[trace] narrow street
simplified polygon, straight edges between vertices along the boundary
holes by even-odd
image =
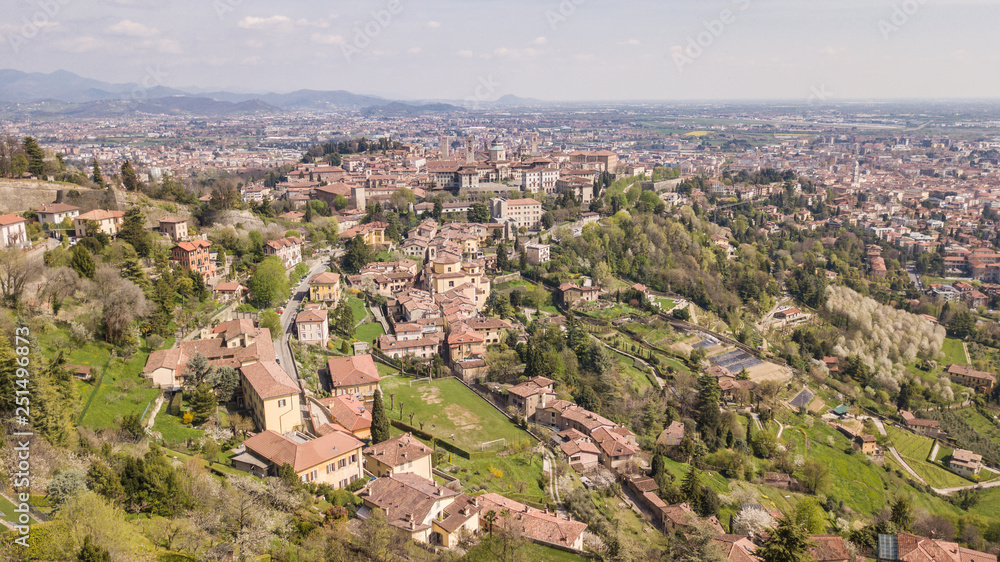
[[[309,280],[313,275],[326,270],[328,266],[325,258],[306,262],[310,267],[309,273],[303,277],[298,286],[293,288],[291,298],[284,304],[284,312],[280,315],[282,330],[281,338],[274,340],[274,346],[277,359],[286,372],[298,381],[300,388],[304,388],[304,382],[301,378],[291,353],[289,342],[292,332],[293,322],[299,307],[308,295],[309,289]]]

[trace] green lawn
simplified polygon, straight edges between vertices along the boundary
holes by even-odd
[[[974,429],[976,433],[986,436],[994,440],[1000,440],[1000,429],[989,419],[985,417],[974,408],[964,408],[955,412]]]
[[[155,432],[159,432],[168,446],[177,446],[186,445],[188,438],[196,440],[200,438],[205,432],[185,425],[180,417],[171,415],[167,413],[168,407],[168,403],[165,402],[161,408],[154,422],[152,429]]]
[[[446,456],[442,466],[456,465],[459,471],[445,470],[460,480],[466,490],[498,493],[515,500],[538,505],[551,501],[550,496],[543,490],[543,482],[547,484],[547,479],[542,470],[542,458],[537,453],[529,457],[523,453],[507,456],[468,460],[453,454]],[[498,471],[495,476],[490,470],[491,467]]]
[[[89,408],[83,416],[80,424],[93,429],[105,429],[115,427],[118,419],[125,414],[143,414],[161,392],[158,388],[139,388],[149,382],[140,376],[149,354],[144,351],[135,354],[130,360],[124,361],[119,358],[112,359],[100,387],[93,389],[94,395]],[[99,377],[99,373],[95,373],[95,378]],[[84,400],[90,397],[80,397]]]
[[[529,542],[519,550],[524,554],[525,559],[540,562],[576,562],[588,560],[589,559],[579,555]]]
[[[963,365],[967,364],[965,355],[961,340],[949,338],[946,338],[942,346],[942,353],[944,357],[943,362],[944,360],[945,365],[950,364],[958,364]]]
[[[364,300],[356,297],[350,296],[347,300],[350,307],[353,313],[355,322],[358,323],[365,319],[367,315],[367,308]]]
[[[13,523],[18,521],[19,514],[14,513],[15,505],[5,497],[0,496],[0,516],[2,516],[5,521]],[[29,515],[29,525],[33,525],[38,522],[33,517]]]
[[[663,297],[655,297],[654,302],[660,305],[662,311],[669,311],[676,305],[676,301],[672,299]]]
[[[931,487],[942,488],[967,485],[971,482],[941,466],[927,460],[935,440],[892,427],[887,427],[887,433],[899,453],[911,468],[925,480]]]
[[[831,486],[827,494],[844,501],[845,505],[866,514],[873,514],[882,509],[887,501],[882,482],[877,471],[881,470],[860,453],[850,454],[844,452],[851,447],[850,441],[840,433],[824,423],[816,423],[811,427],[800,426],[786,428],[782,435],[782,441],[795,448],[795,454],[801,454],[805,457],[818,460],[831,470]],[[808,452],[806,452],[805,440],[803,430],[809,438]],[[832,437],[832,446],[828,445],[827,440]]]
[[[370,344],[374,344],[374,341],[385,333],[381,324],[376,322],[369,322],[358,327],[355,332],[355,339],[368,342]]]
[[[481,442],[505,438],[508,446],[518,443],[535,442],[532,438],[482,398],[453,378],[438,379],[430,382],[415,382],[411,385],[412,378],[397,376],[383,379],[381,385],[388,406],[396,406],[389,414],[390,419],[400,420],[399,405],[403,405],[402,422],[410,424],[410,412],[414,413],[413,425],[419,428],[420,421],[424,423],[423,430],[439,438],[450,441],[471,452],[479,451]]]
[[[203,465],[222,475],[237,476],[249,476],[250,473],[235,469],[231,467],[218,462],[211,463],[210,468],[208,462],[203,459],[199,459]],[[168,449],[163,449],[163,453],[169,458],[176,458],[177,461],[183,463],[192,458],[191,455]]]
[[[634,359],[615,353],[616,356],[620,374],[624,375],[628,380],[632,382],[633,388],[635,392],[641,395],[645,388],[652,388],[652,384],[647,375],[636,367]]]

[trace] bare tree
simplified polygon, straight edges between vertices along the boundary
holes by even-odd
[[[58,314],[60,308],[63,301],[67,298],[73,295],[79,286],[80,278],[76,271],[68,267],[59,267],[48,272],[43,292],[48,296],[54,314]]]
[[[14,306],[18,305],[28,283],[38,277],[41,272],[41,264],[29,259],[21,250],[10,248],[0,252],[0,290],[5,301]]]
[[[150,306],[141,288],[131,281],[122,278],[113,271],[109,273],[107,268],[101,268],[95,278],[94,290],[96,299],[102,304],[106,340],[113,343],[119,343],[133,321],[148,314]]]

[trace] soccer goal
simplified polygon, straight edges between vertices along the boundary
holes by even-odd
[[[502,442],[504,448],[506,448],[506,438],[500,438],[495,440],[489,441],[485,441],[481,443],[481,452],[484,452],[494,444]]]
[[[408,386],[412,388],[412,384],[415,382],[430,382],[432,378],[428,377],[423,377],[425,378],[420,378],[411,380],[408,382]]]

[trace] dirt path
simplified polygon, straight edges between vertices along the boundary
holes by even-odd
[[[165,400],[165,396],[161,393],[157,398],[154,404],[151,412],[147,421],[145,425],[147,432],[151,431],[153,426],[155,422],[156,417]]]
[[[965,356],[966,364],[968,365],[972,365],[971,358],[967,345],[966,341],[962,341],[963,349]]]

